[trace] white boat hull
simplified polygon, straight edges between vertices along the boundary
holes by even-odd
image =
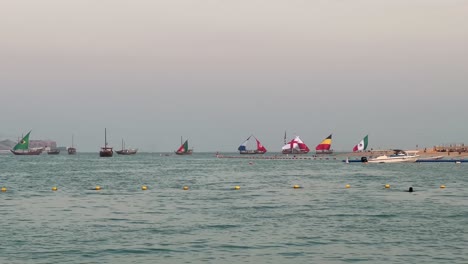
[[[395,157],[381,156],[373,159],[369,159],[368,162],[369,163],[396,163],[411,162],[415,162],[417,161],[417,157],[416,156],[412,157],[406,157],[408,156],[402,157]]]

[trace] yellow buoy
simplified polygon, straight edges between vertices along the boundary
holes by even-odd
[[[387,184],[386,183],[385,188],[390,188],[390,186],[391,185]]]
[[[445,185],[441,185],[440,188],[443,189],[447,187]]]
[[[1,192],[6,192],[7,190],[7,188],[6,187],[2,187],[1,190]]]
[[[235,186],[234,188],[235,190],[239,190],[240,188],[240,186]]]
[[[184,190],[189,190],[189,187],[188,186],[184,186],[183,189]]]
[[[298,185],[294,185],[293,188],[295,189],[297,189],[302,188]]]
[[[350,188],[350,186],[351,185],[347,184],[346,183],[345,188]]]
[[[53,188],[52,186],[52,191],[57,191],[58,189],[55,185]]]
[[[101,187],[100,186],[96,186],[95,189],[96,190],[101,190]]]
[[[140,188],[143,190],[147,190],[147,186],[145,185],[144,185]]]

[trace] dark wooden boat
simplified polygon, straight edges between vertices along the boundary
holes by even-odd
[[[72,134],[72,143],[71,147],[68,148],[67,151],[69,155],[72,155],[76,154],[76,148],[74,146],[74,137]]]
[[[191,155],[193,153],[193,149],[188,149],[188,140],[185,141],[185,142],[181,144],[181,145],[177,151],[175,151],[175,154],[180,155]],[[182,142],[182,137],[181,140]]]
[[[27,150],[20,150],[22,151],[15,150],[17,151],[13,150],[9,150],[15,155],[39,155],[41,154],[43,150],[41,149],[31,149]]]
[[[52,149],[48,151],[47,150],[47,154],[52,155],[57,155],[61,152],[60,151],[59,149]]]
[[[31,132],[32,131],[29,131],[26,136],[23,137],[10,151],[15,155],[39,155],[41,154],[43,150],[42,148],[36,149],[29,149],[29,136]]]
[[[255,136],[251,135],[240,145],[238,149],[240,154],[245,154],[249,155],[258,154],[263,154],[267,152],[266,148],[265,148]],[[253,150],[254,149],[248,150],[247,148],[247,144],[252,136],[256,141],[257,145],[257,149]]]
[[[122,148],[121,150],[117,150],[116,153],[120,155],[132,155],[137,153],[138,149],[126,149],[125,147],[125,143],[122,138]]]
[[[101,149],[99,153],[100,157],[112,157],[113,155],[113,149],[112,147],[108,147],[107,143],[107,139],[106,130],[105,128],[105,143],[104,147],[101,147]]]

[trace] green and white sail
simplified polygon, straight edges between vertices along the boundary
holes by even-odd
[[[14,147],[13,146],[13,150],[28,150],[29,148],[29,136],[31,132],[30,130]]]

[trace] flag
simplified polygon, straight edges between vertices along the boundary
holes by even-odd
[[[368,135],[366,135],[359,143],[358,145],[354,146],[353,151],[354,152],[359,151],[366,150],[368,145]]]

